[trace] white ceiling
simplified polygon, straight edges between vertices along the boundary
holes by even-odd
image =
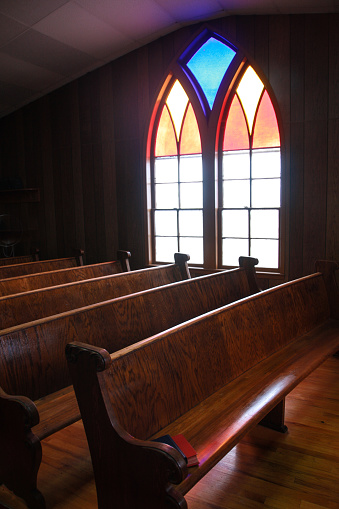
[[[339,0],[0,0],[0,118],[39,97],[108,62],[163,35],[189,24],[202,20],[235,14],[271,14],[339,12]]]

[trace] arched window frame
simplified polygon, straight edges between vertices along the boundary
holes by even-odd
[[[147,142],[146,170],[147,178],[147,214],[148,236],[148,259],[151,264],[160,263],[155,260],[154,229],[154,151],[157,129],[163,105],[174,82],[177,78],[185,90],[194,109],[200,131],[202,150],[203,170],[204,262],[201,266],[207,269],[219,269],[230,268],[237,265],[226,266],[222,264],[221,206],[222,164],[222,143],[227,113],[236,89],[244,73],[249,65],[253,67],[262,81],[272,102],[277,119],[281,142],[281,195],[279,237],[279,263],[277,268],[261,266],[259,261],[259,267],[267,272],[280,274],[284,274],[285,212],[285,194],[283,136],[282,125],[277,101],[267,79],[241,49],[237,47],[237,52],[228,70],[222,80],[211,111],[206,106],[206,99],[202,98],[199,88],[182,64],[184,58],[188,59],[203,43],[211,35],[223,41],[224,37],[207,28],[191,39],[187,46],[172,63],[155,102],[149,127]],[[171,262],[173,258],[173,253],[169,253],[168,259],[165,263]]]

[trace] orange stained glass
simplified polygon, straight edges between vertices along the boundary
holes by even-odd
[[[162,112],[157,132],[156,140],[155,153],[155,157],[166,156],[177,155],[177,145],[174,127],[167,107],[165,103]]]
[[[242,150],[249,149],[249,138],[247,125],[243,110],[237,95],[235,95],[232,101],[232,103],[228,114],[224,136],[223,147],[223,151],[234,150]]]
[[[193,154],[197,154],[201,153],[201,143],[200,134],[195,114],[193,108],[191,104],[189,104],[184,120],[184,123],[182,129],[180,145],[180,155]]]
[[[253,137],[253,148],[280,147],[280,138],[278,125],[276,115],[271,100],[267,91],[265,90],[260,103],[255,123]]]

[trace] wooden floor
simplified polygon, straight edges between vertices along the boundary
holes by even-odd
[[[339,358],[331,358],[312,374],[289,395],[286,402],[286,420],[289,430],[287,434],[283,435],[258,426],[241,441],[187,496],[189,509],[318,509],[322,508],[339,509]],[[48,509],[95,509],[97,506],[90,459],[82,426],[79,422],[49,438],[43,445],[43,460],[39,477],[39,488],[44,492]],[[14,509],[25,509],[26,505],[7,491],[4,487],[0,487],[0,505]]]

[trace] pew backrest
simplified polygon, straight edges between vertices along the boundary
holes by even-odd
[[[142,440],[149,438],[213,394],[226,384],[296,339],[330,319],[331,313],[323,277],[318,273],[265,291],[192,319],[171,329],[112,353],[103,371],[98,372],[98,379],[107,408],[111,408],[118,423],[131,435]],[[337,345],[339,340],[337,327]]]
[[[94,278],[130,271],[129,259],[131,255],[128,251],[118,251],[118,259],[114,261],[99,263],[95,264],[78,266],[74,267],[15,277],[0,280],[0,296],[4,297],[9,295],[32,291],[37,289],[56,286],[78,281]]]
[[[246,268],[231,270],[174,283],[74,310],[2,331],[0,338],[0,385],[7,394],[21,394],[35,400],[69,385],[70,379],[64,355],[64,348],[68,342],[86,338],[86,342],[101,345],[109,351],[115,351],[206,312],[251,294]]]
[[[16,256],[10,257],[6,257],[0,258],[0,267],[6,265],[11,265],[39,261],[39,251],[40,250],[36,249],[29,255]]]
[[[95,303],[104,301],[182,280],[182,275],[187,273],[182,272],[180,266],[175,263],[161,266],[114,274],[100,278],[95,278],[31,291],[0,297],[0,308],[2,312],[0,316],[0,330],[29,322],[71,310],[87,306]],[[180,257],[180,263],[187,264],[188,255]]]
[[[0,280],[20,276],[27,275],[35,273],[40,273],[48,271],[69,268],[83,265],[83,251],[79,250],[76,255],[71,257],[48,260],[40,261],[42,260],[16,264],[10,265],[6,265],[0,266]]]

